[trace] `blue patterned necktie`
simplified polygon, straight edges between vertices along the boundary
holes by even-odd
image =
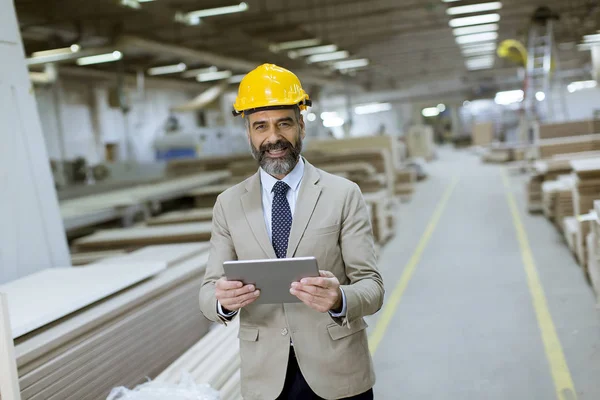
[[[288,243],[292,222],[292,217],[290,207],[286,197],[286,193],[290,188],[284,181],[277,181],[273,188],[274,196],[272,206],[272,244],[277,258],[285,258],[287,253]]]

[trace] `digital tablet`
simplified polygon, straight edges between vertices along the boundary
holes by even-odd
[[[302,301],[290,293],[291,283],[297,282],[306,277],[319,277],[319,271],[317,261],[315,257],[299,257],[297,258],[267,259],[257,260],[231,261],[224,262],[223,266],[226,278],[230,281],[240,281],[245,284],[254,284],[256,288],[260,290],[260,297],[253,303],[258,304],[297,303]]]

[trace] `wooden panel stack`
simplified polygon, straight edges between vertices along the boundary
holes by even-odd
[[[570,250],[575,256],[576,250],[576,245],[577,223],[576,218],[572,216],[564,217],[562,225],[563,227],[563,234]]]
[[[417,180],[417,173],[415,169],[411,168],[405,168],[397,171],[396,170],[395,190],[395,194],[399,196],[409,196],[413,193],[415,188],[414,186]]]
[[[228,170],[231,164],[238,161],[251,161],[252,159],[250,152],[247,153],[233,154],[225,156],[219,156],[198,158],[180,159],[169,161],[167,168],[167,174],[171,176],[178,176],[192,174],[204,171],[213,171]]]
[[[232,185],[228,183],[213,185],[203,187],[193,191],[189,192],[189,196],[194,197],[194,203],[196,208],[211,208],[215,205],[217,197],[223,192],[232,186]]]
[[[528,181],[526,185],[527,199],[527,205],[529,212],[538,212],[543,211],[542,192],[542,185],[544,181],[544,175],[539,173],[531,176]]]
[[[239,341],[237,337],[239,330],[239,317],[226,325],[216,325],[201,339],[173,363],[164,370],[155,380],[161,382],[176,384],[184,375],[189,374],[196,384],[208,384],[216,390],[220,391],[221,400],[236,400],[241,399],[240,384],[240,372]]]
[[[590,223],[591,231],[586,238],[587,258],[587,268],[589,277],[596,296],[597,302],[600,302],[600,200],[596,200],[594,203],[594,210],[592,214],[594,217]]]
[[[198,292],[201,284],[208,255],[202,245],[188,244],[174,252],[165,247],[139,253],[135,252],[113,261],[106,260],[107,266],[125,260],[138,262],[152,256],[153,261],[166,263],[169,267],[153,277],[83,308],[25,335],[15,338],[15,348],[22,399],[105,399],[112,388],[119,386],[132,387],[156,376],[201,338],[208,331],[209,323],[200,314],[198,307]],[[44,289],[51,292],[52,284]]]
[[[73,246],[76,251],[92,251],[122,249],[135,249],[150,245],[195,242],[201,242],[210,240],[212,226],[212,222],[197,222],[195,223],[186,223],[170,225],[146,226],[138,226],[130,228],[99,230],[92,234],[78,239],[73,242]]]
[[[494,140],[495,130],[493,122],[480,122],[473,124],[472,133],[472,144],[475,146],[487,146],[491,144]]]
[[[380,245],[384,244],[393,237],[396,226],[396,204],[393,198],[387,195],[386,191],[381,191],[379,192],[367,193],[363,195],[368,207],[371,218],[375,242]]]
[[[181,210],[165,213],[147,220],[146,224],[150,226],[176,224],[212,221],[213,210],[211,206],[207,208],[198,208],[186,210]]]
[[[563,222],[565,217],[573,217],[574,213],[572,193],[573,180],[562,179],[563,187],[556,191],[556,197],[554,207],[554,222],[557,227],[560,231],[564,230]]]
[[[411,158],[422,158],[430,162],[435,157],[435,148],[433,128],[428,125],[415,125],[410,127],[405,136],[406,143],[408,154]]]
[[[600,131],[595,131],[593,121],[574,121],[574,122],[547,124],[542,124],[536,129],[537,133],[537,139],[543,140],[546,139],[551,139],[565,137],[571,137],[589,134],[600,133]]]
[[[588,253],[587,248],[587,243],[586,239],[590,232],[592,228],[591,224],[596,218],[595,211],[590,213],[586,214],[575,217],[576,224],[575,245],[575,254],[578,261],[580,265],[588,276],[587,263],[587,257]]]
[[[570,162],[577,180],[573,190],[573,199],[575,215],[580,215],[588,213],[593,207],[595,199],[600,199],[600,158],[591,159],[573,160]]]
[[[584,135],[564,138],[546,139],[538,141],[537,144],[539,158],[546,159],[558,154],[573,153],[596,151],[600,151],[600,134],[590,134],[588,135]]]

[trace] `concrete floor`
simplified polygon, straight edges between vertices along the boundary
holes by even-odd
[[[477,156],[465,151],[442,149],[437,160],[428,164],[429,179],[419,185],[412,200],[401,208],[397,235],[383,248],[379,265],[385,280],[387,301],[398,282],[444,192],[456,175],[459,179],[421,257],[374,356],[377,379],[375,390],[377,400],[465,400],[507,400],[558,399],[527,282],[518,240],[507,200],[500,167],[482,164]],[[550,311],[577,394],[563,399],[600,399],[600,320],[592,291],[560,235],[543,216],[531,216],[525,210],[524,176],[510,176],[510,182],[529,241]],[[366,319],[372,334],[382,312]]]

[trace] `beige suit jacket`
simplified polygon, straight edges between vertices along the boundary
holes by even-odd
[[[240,324],[241,388],[244,399],[273,400],[280,394],[284,384],[291,338],[299,366],[307,382],[316,394],[326,399],[339,399],[365,392],[375,384],[375,377],[367,340],[365,316],[376,313],[381,307],[384,299],[384,288],[382,278],[377,268],[372,229],[366,205],[358,186],[350,181],[327,173],[306,162],[304,174],[300,187],[289,240],[287,257],[316,256],[320,269],[329,270],[338,278],[346,297],[347,311],[345,318],[334,318],[328,313],[320,313],[301,303],[273,305],[250,305],[242,308],[238,314]],[[260,177],[258,173],[243,182],[225,191],[218,198],[214,208],[210,255],[204,280],[200,293],[201,312],[213,322],[227,323],[218,313],[215,295],[215,283],[223,274],[223,261],[272,258],[276,257],[268,236],[263,213]]]

